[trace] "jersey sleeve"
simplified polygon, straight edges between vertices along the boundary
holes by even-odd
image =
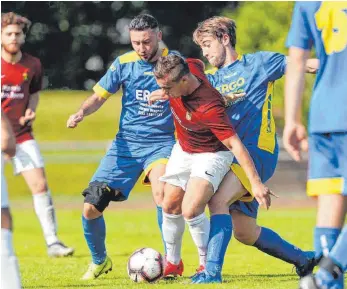
[[[203,62],[200,59],[188,58],[186,60],[190,71],[191,73],[203,81],[208,84],[210,84],[204,72],[205,66]]]
[[[274,81],[281,78],[285,73],[286,65],[286,56],[280,53],[270,52],[260,52],[260,53],[262,60],[263,66],[270,81]]]
[[[221,141],[223,141],[228,138],[236,134],[235,130],[234,130],[230,121],[226,113],[225,107],[223,106],[221,102],[216,103],[209,105],[202,115],[202,120],[205,125],[208,126],[212,133]]]
[[[288,35],[286,45],[288,47],[296,47],[301,48],[306,50],[310,50],[313,44],[313,37],[310,28],[305,9],[305,2],[296,2],[293,13],[291,26]]]
[[[42,89],[43,71],[42,65],[39,59],[36,59],[35,66],[34,74],[29,87],[29,93],[32,94],[36,93]]]
[[[118,91],[121,85],[121,67],[118,57],[112,64],[109,68],[106,73],[100,80],[93,88],[94,91],[97,95],[107,99],[107,98]]]

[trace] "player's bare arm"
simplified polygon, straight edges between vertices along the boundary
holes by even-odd
[[[316,74],[319,69],[319,65],[320,65],[319,59],[315,58],[309,58],[308,60],[308,55],[306,59],[306,64],[304,72],[307,73],[312,74]],[[289,54],[289,56],[287,56],[287,71],[288,69],[288,65],[292,62],[292,58]]]
[[[16,150],[16,143],[14,134],[11,125],[6,116],[2,111],[1,114],[1,151],[10,157],[14,157]]]
[[[77,127],[78,123],[82,121],[84,117],[89,115],[97,111],[103,104],[106,100],[106,98],[104,98],[94,93],[94,94],[89,97],[85,100],[81,106],[81,108],[74,114],[70,116],[67,122],[67,127],[69,128],[73,128]]]
[[[19,122],[22,126],[31,125],[34,120],[35,120],[36,116],[36,109],[38,105],[39,99],[39,92],[37,92],[35,93],[30,95],[29,103],[27,108],[25,111],[24,115],[19,118]]]
[[[263,184],[257,172],[253,162],[247,150],[237,135],[236,134],[224,140],[223,143],[234,155],[245,172],[251,184],[254,197],[256,198],[260,205],[265,206],[267,210],[271,205],[271,195],[276,196],[270,190],[270,189]]]
[[[283,136],[284,147],[295,161],[301,161],[301,151],[307,149],[307,136],[305,127],[302,125],[301,120],[300,110],[304,88],[304,74],[306,70],[305,62],[308,57],[309,51],[294,47],[289,50],[290,61],[288,63],[286,73],[285,92],[287,96],[285,100],[285,119],[286,121]]]

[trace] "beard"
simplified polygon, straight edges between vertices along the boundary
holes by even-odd
[[[23,45],[19,44],[8,44],[6,45],[2,44],[2,48],[8,53],[12,55],[15,55],[20,52],[21,46]]]
[[[153,51],[146,61],[151,62],[152,62],[153,58],[155,58],[155,57],[157,53],[159,48],[159,43],[157,46]]]
[[[218,68],[218,69],[224,66],[225,64],[226,57],[226,53],[225,48],[219,57],[215,59],[215,63],[214,66]]]

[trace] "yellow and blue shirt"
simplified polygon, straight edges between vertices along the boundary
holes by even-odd
[[[347,74],[347,2],[342,1],[340,2],[297,2],[294,9],[293,17],[291,26],[287,41],[287,47],[296,47],[308,50],[314,45],[316,50],[316,54],[320,62],[320,67],[317,75],[311,102],[309,121],[309,129],[311,133],[340,132],[347,132]]]
[[[118,139],[140,142],[141,143],[154,143],[174,140],[174,125],[168,101],[159,101],[152,105],[148,105],[148,98],[151,92],[160,88],[157,84],[153,73],[154,63],[143,61],[134,50],[118,57],[112,64],[106,73],[94,87],[93,89],[96,94],[102,97],[107,98],[118,91],[121,87],[122,91],[122,108],[119,125]],[[178,52],[169,51],[165,48],[162,53],[163,57],[168,54]]]
[[[271,52],[259,52],[251,54],[246,54],[240,57],[233,63],[225,67],[218,69],[212,69],[205,72],[211,84],[222,94],[246,92],[244,97],[236,99],[227,109],[227,113],[236,131],[246,146],[253,146],[269,152],[273,154],[277,145],[276,139],[275,124],[273,116],[272,107],[274,88],[274,81],[282,77],[285,72],[286,62],[286,58],[283,54]]]

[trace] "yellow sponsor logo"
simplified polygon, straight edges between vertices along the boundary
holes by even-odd
[[[229,82],[231,83],[224,84],[215,88],[222,94],[230,92],[235,92],[236,90],[240,90],[240,89],[245,83],[245,79],[241,77],[235,81]]]
[[[153,76],[155,74],[152,72],[144,72],[144,75],[148,75]]]

